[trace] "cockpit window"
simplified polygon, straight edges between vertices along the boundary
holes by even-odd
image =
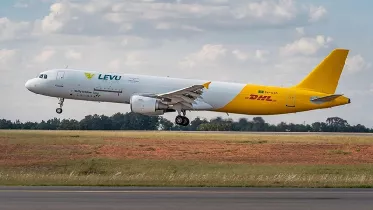
[[[47,74],[40,74],[38,77],[43,79],[47,79]]]

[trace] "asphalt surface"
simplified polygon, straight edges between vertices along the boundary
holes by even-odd
[[[296,189],[250,188],[149,188],[127,187],[114,188],[102,187],[0,187],[0,210],[37,210],[41,209],[56,210],[89,210],[102,209],[106,210],[127,209],[135,209],[169,210],[174,209],[180,210],[189,209],[239,210],[244,209],[267,210],[271,209],[282,210],[318,209],[339,210],[346,210],[357,209],[362,210],[369,209],[373,209],[373,189]]]

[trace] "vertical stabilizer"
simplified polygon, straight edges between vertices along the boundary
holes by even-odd
[[[312,72],[308,75],[298,84],[294,87],[299,88],[306,89],[323,93],[334,94],[338,84],[339,79],[345,64],[349,50],[345,49],[335,49],[320,63],[312,71]]]

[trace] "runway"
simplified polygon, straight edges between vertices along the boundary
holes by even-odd
[[[241,209],[270,210],[268,209],[285,210],[313,209],[346,210],[357,209],[361,210],[372,209],[373,203],[373,189],[311,189],[255,188],[170,188],[128,187],[108,188],[110,187],[0,187],[0,209],[5,210],[22,210],[26,209],[31,210],[43,209],[54,210],[86,210],[103,209],[107,210],[126,209],[136,209],[168,210],[175,209],[179,210],[192,209],[237,210]]]

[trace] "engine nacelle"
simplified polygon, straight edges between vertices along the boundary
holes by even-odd
[[[168,105],[164,104],[158,99],[137,95],[133,95],[130,99],[130,108],[132,112],[148,115],[162,115],[169,107]]]

